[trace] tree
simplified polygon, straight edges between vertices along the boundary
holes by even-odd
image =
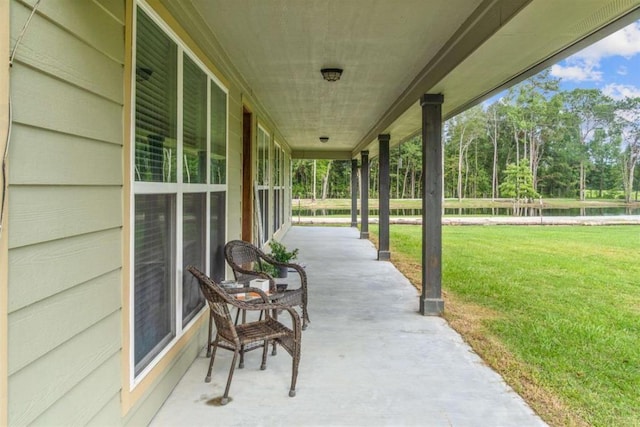
[[[635,98],[627,98],[619,102],[616,111],[616,123],[620,133],[622,142],[621,158],[623,169],[623,183],[625,198],[625,202],[630,203],[633,191],[635,172],[635,168],[640,159],[640,97]]]
[[[402,167],[400,169],[402,177],[402,188],[400,194],[400,198],[408,197],[415,198],[415,195],[419,193],[420,188],[416,179],[419,178],[422,172],[422,144],[421,137],[417,136],[403,143],[400,150],[400,155]],[[407,187],[409,183],[409,192]]]
[[[520,211],[519,207],[521,201],[528,201],[540,197],[533,185],[533,177],[527,160],[522,160],[519,165],[512,163],[507,166],[502,184],[500,186],[501,195],[505,197],[514,199],[514,214],[519,215]]]
[[[588,149],[588,143],[593,137],[597,128],[607,128],[610,124],[613,118],[613,101],[608,97],[602,94],[600,90],[596,89],[576,89],[564,95],[564,107],[567,112],[573,115],[574,120],[572,124],[575,128],[580,143],[583,148],[579,159],[580,165],[579,190],[580,200],[585,201],[586,177],[586,168],[590,161]]]
[[[329,177],[331,169],[332,161],[328,161],[325,172],[324,173],[322,179],[322,194],[321,198],[322,200],[326,200],[328,194],[329,184]]]
[[[616,174],[620,176],[618,159],[620,152],[620,136],[612,127],[609,131],[602,129],[596,129],[592,138],[587,145],[592,165],[592,171],[587,174],[587,185],[598,190],[598,197],[602,199],[605,190],[616,186]]]
[[[460,114],[453,119],[449,130],[451,134],[451,138],[456,138],[458,142],[458,156],[457,179],[457,194],[458,200],[462,200],[466,193],[466,185],[463,185],[463,174],[465,183],[468,182],[468,175],[469,171],[468,160],[468,151],[470,146],[480,138],[486,134],[485,125],[486,119],[481,106],[476,106]]]
[[[555,129],[561,103],[557,95],[559,88],[559,79],[552,78],[549,68],[517,85],[509,90],[505,100],[508,105],[506,109],[508,120],[512,130],[516,153],[515,165],[519,165],[520,159],[528,160],[532,175],[534,188],[537,188],[538,180],[538,169],[543,157],[547,141],[551,139]],[[519,149],[522,144],[522,153]]]
[[[498,147],[501,124],[504,119],[500,118],[499,103],[496,102],[489,107],[487,111],[487,133],[492,144],[492,165],[491,169],[492,183],[491,197],[493,201],[498,195]]]
[[[309,198],[312,196],[313,168],[313,160],[293,160],[292,171],[293,195],[302,198]]]

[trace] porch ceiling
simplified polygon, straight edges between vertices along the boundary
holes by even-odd
[[[188,30],[191,23],[202,23],[215,38],[215,43],[228,58],[231,67],[239,72],[246,87],[263,105],[296,157],[353,157],[366,148],[376,153],[376,136],[381,133],[390,133],[392,145],[421,130],[419,98],[422,93],[444,93],[443,114],[447,117],[466,108],[491,93],[553,58],[557,61],[567,48],[577,49],[576,43],[596,40],[639,17],[640,0],[323,0],[200,0],[182,1],[162,0]],[[334,83],[323,81],[320,72],[325,67],[344,68],[342,79]],[[320,135],[331,139],[324,145],[319,140]],[[195,38],[207,36],[201,31]]]

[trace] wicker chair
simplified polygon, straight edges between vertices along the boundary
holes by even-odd
[[[302,311],[302,316],[303,322],[302,329],[305,330],[310,322],[307,309],[307,278],[305,270],[299,265],[294,263],[285,263],[277,261],[250,243],[239,240],[234,240],[227,243],[224,250],[226,261],[232,269],[237,283],[247,284],[252,280],[257,278],[268,279],[270,283],[270,293],[269,297],[270,301],[292,306],[300,306]],[[282,291],[277,289],[275,280],[271,275],[265,272],[267,263],[277,268],[284,267],[294,270],[300,276],[300,287],[295,289],[286,289]]]
[[[205,382],[210,382],[212,370],[217,348],[223,348],[234,352],[226,387],[220,403],[225,406],[229,401],[229,390],[238,356],[247,351],[258,348],[263,348],[261,369],[265,370],[268,342],[275,342],[281,345],[292,357],[292,375],[289,396],[295,396],[295,387],[297,378],[300,355],[301,335],[299,314],[292,308],[279,304],[269,303],[266,294],[256,288],[241,288],[225,290],[206,275],[193,266],[189,266],[187,270],[196,277],[210,309],[210,314],[216,325],[216,336],[212,343],[213,349]],[[229,304],[239,310],[254,311],[264,311],[264,319],[238,325],[232,320],[229,309]],[[292,326],[288,327],[274,319],[269,313],[273,310],[283,310],[290,313]],[[232,293],[255,292],[261,296],[263,302],[246,302],[236,299]]]

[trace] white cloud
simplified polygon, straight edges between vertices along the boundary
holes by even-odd
[[[553,66],[551,70],[552,75],[566,80],[579,82],[586,81],[601,81],[603,72],[599,71],[600,65],[600,61],[604,58],[614,56],[621,56],[629,59],[640,52],[640,22],[636,22],[609,36],[564,60],[562,65],[558,64]],[[619,74],[626,74],[626,68],[618,71]]]
[[[571,57],[586,62],[597,63],[603,58],[611,56],[621,56],[628,58],[640,53],[640,23],[636,22],[607,37],[579,52]]]
[[[573,65],[563,66],[556,64],[551,67],[551,75],[565,80],[574,81],[601,81],[603,72],[594,70],[593,68],[586,65]]]
[[[613,83],[605,86],[602,91],[604,94],[616,100],[620,100],[625,98],[629,98],[640,97],[640,88],[630,85],[626,85]]]
[[[617,71],[617,74],[620,75],[624,76],[628,74],[628,68],[625,66],[620,66]]]

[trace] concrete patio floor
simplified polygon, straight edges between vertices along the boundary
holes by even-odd
[[[311,324],[303,333],[301,358],[296,397],[288,397],[292,358],[281,349],[276,357],[269,356],[267,369],[260,372],[260,351],[247,354],[245,369],[236,369],[230,391],[231,402],[225,406],[216,406],[212,402],[223,393],[232,353],[220,350],[217,354],[211,383],[204,382],[208,361],[203,350],[152,421],[151,426],[273,426],[474,426],[542,426],[546,425],[508,385],[473,352],[442,318],[418,315],[418,292],[391,263],[376,261],[376,250],[369,240],[360,240],[358,229],[346,227],[293,227],[283,240],[287,247],[300,249],[299,262],[305,265],[309,281],[309,308]]]

